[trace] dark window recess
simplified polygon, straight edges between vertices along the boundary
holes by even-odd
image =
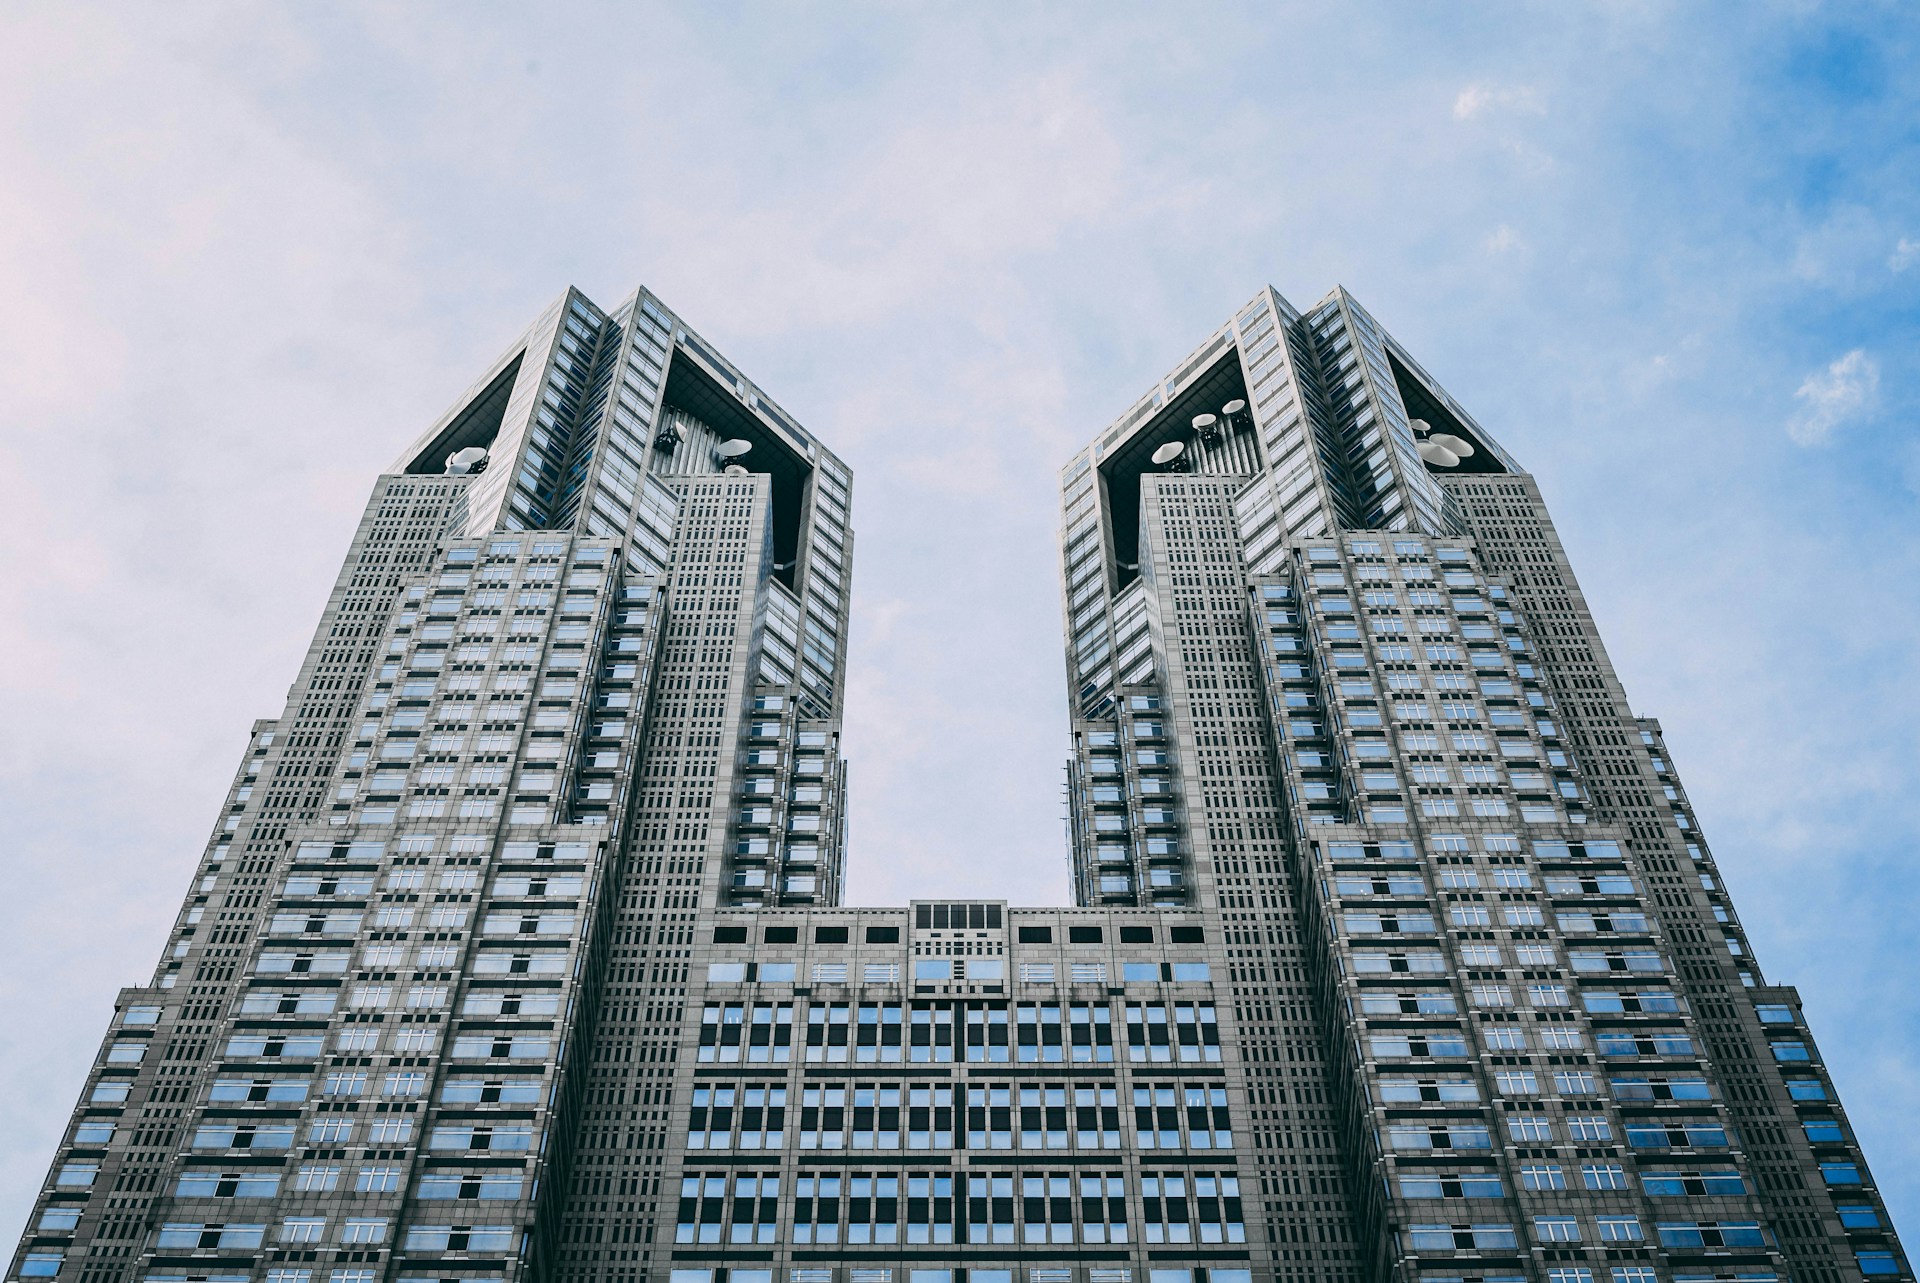
[[[1048,926],[1020,926],[1017,930],[1017,939],[1020,944],[1047,944],[1052,942],[1053,937],[1052,928]]]
[[[1193,944],[1204,943],[1204,929],[1198,926],[1172,926],[1170,930],[1170,939],[1172,943],[1181,944]]]
[[[819,926],[814,929],[814,943],[833,944],[844,944],[849,942],[849,929],[845,926]]]
[[[1119,928],[1119,938],[1121,943],[1152,943],[1154,939],[1154,933],[1153,928],[1146,926],[1130,926],[1124,925]]]
[[[1069,943],[1084,943],[1097,944],[1103,941],[1103,929],[1096,926],[1073,926],[1068,928],[1068,937]]]
[[[865,930],[865,942],[871,944],[898,944],[900,939],[900,929],[896,926],[867,926]]]
[[[742,944],[747,942],[747,928],[743,926],[719,926],[714,929],[713,936],[713,942],[717,944]]]
[[[798,928],[794,926],[767,926],[764,931],[764,942],[770,944],[792,944],[798,942]]]
[[[972,903],[936,904],[922,904],[915,906],[915,926],[921,929],[950,930],[996,930],[1002,927],[1002,912],[1000,904]]]

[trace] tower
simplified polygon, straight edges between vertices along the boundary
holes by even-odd
[[[1075,908],[1020,908],[992,899],[844,906],[846,766],[838,753],[852,552],[849,469],[647,290],[606,311],[570,289],[378,481],[282,715],[257,724],[151,983],[124,990],[7,1280],[360,1283],[431,1279],[731,1283],[1675,1282],[1911,1276],[1790,988],[1769,984],[1752,958],[1654,723],[1631,713],[1531,477],[1343,290],[1304,313],[1264,290],[1062,472]]]

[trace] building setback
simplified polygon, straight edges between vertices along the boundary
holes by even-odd
[[[283,713],[256,726],[152,982],[124,991],[6,1280],[76,1283],[652,1283],[1833,1283],[1913,1277],[1791,988],[1769,982],[1753,957],[1654,721],[1631,712],[1533,479],[1342,289],[1303,313],[1265,289],[1061,472],[1074,908],[1019,908],[993,899],[844,906],[846,767],[839,750],[851,568],[850,470],[645,289],[608,312],[570,289],[378,480]]]

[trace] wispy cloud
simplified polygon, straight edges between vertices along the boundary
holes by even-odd
[[[1880,374],[1877,362],[1862,349],[1853,349],[1828,364],[1824,369],[1808,375],[1794,394],[1802,407],[1788,420],[1787,433],[1797,443],[1804,446],[1824,445],[1840,426],[1857,417],[1872,406],[1879,386]]]
[[[1454,118],[1462,121],[1500,112],[1538,116],[1546,113],[1544,98],[1535,87],[1524,85],[1501,85],[1489,83],[1476,83],[1461,90],[1455,98],[1452,109]]]
[[[1920,261],[1920,240],[1903,236],[1897,242],[1887,264],[1890,270],[1897,273],[1903,272]]]

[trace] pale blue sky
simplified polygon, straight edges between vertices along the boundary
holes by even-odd
[[[277,713],[371,479],[569,281],[606,303],[648,283],[853,464],[858,542],[847,734],[853,785],[852,899],[885,903],[940,889],[1061,903],[1068,895],[1058,806],[1064,718],[1054,555],[1054,469],[1265,282],[1304,304],[1343,282],[1540,478],[1638,712],[1659,717],[1770,978],[1797,984],[1899,1222],[1920,1203],[1920,1008],[1910,951],[1920,899],[1914,862],[1919,449],[1912,413],[1920,332],[1920,19],[1897,4],[1618,4],[1133,6],[561,5],[6,6],[0,28],[0,481],[11,501],[0,624],[0,839],[15,914],[0,944],[0,1233],[20,1226],[119,986],[148,976],[253,717]]]

